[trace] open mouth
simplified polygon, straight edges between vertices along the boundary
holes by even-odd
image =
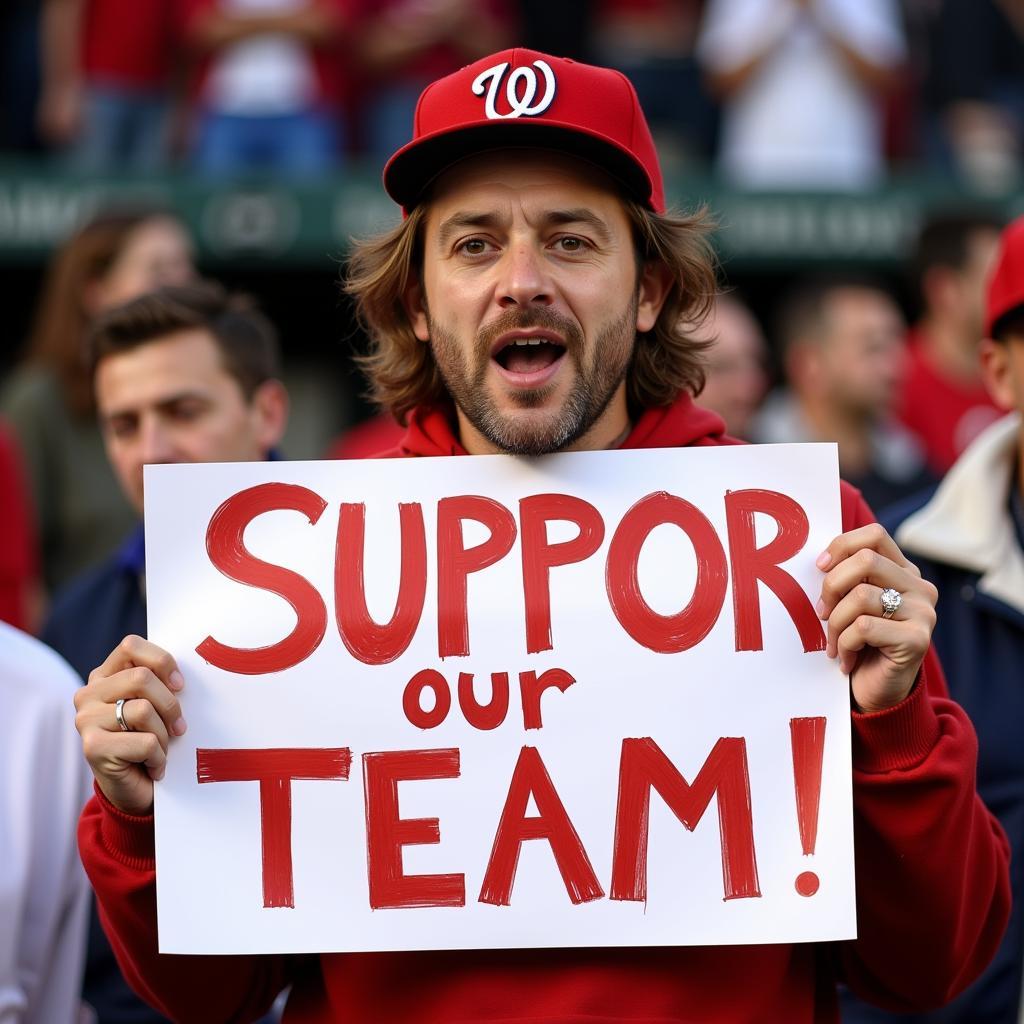
[[[547,379],[564,356],[566,351],[565,345],[552,337],[541,335],[526,335],[503,338],[491,356],[508,377],[515,379],[517,383],[539,383]]]

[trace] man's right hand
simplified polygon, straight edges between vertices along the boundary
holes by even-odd
[[[75,693],[76,725],[82,738],[83,749],[101,791],[114,806],[126,813],[143,816],[151,812],[153,804],[153,783],[164,776],[169,739],[184,734],[186,726],[176,694],[181,691],[184,681],[172,656],[161,648],[138,636],[128,635],[111,653],[104,662],[90,674],[88,684]],[[116,712],[118,699],[123,699],[122,715],[127,731],[121,727]]]

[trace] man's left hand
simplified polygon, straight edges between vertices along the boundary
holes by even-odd
[[[827,622],[827,656],[838,657],[841,670],[850,675],[851,693],[857,708],[864,712],[884,710],[902,701],[912,689],[929,644],[936,620],[937,589],[922,577],[918,568],[907,559],[887,532],[876,523],[837,536],[819,558],[816,565],[826,572],[816,613]],[[897,610],[887,619],[881,593],[888,588],[897,592],[903,598]]]

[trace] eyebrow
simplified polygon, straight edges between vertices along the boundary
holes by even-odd
[[[549,222],[556,225],[563,225],[579,223],[588,225],[602,243],[609,243],[611,236],[608,226],[604,220],[588,208],[571,208],[571,209],[551,211],[546,217]]]
[[[439,228],[438,241],[439,248],[445,249],[456,234],[461,230],[469,229],[492,228],[498,224],[500,218],[493,213],[470,211],[461,211],[454,214],[443,222]]]
[[[438,239],[438,248],[445,249],[456,234],[461,230],[495,228],[503,219],[494,213],[471,211],[460,211],[445,220],[439,228]],[[611,237],[609,229],[605,221],[587,207],[548,211],[544,215],[544,221],[550,225],[560,226],[572,224],[585,224],[595,233],[603,244],[607,244]]]

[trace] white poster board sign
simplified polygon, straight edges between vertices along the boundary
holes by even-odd
[[[814,560],[840,530],[837,458],[832,444],[563,454],[536,460],[502,457],[147,467],[145,481],[149,638],[175,655],[187,683],[181,698],[189,732],[174,741],[156,800],[159,932],[164,953],[234,953],[757,943],[847,939],[855,934],[848,683],[824,653],[823,627],[812,610],[822,582]]]

